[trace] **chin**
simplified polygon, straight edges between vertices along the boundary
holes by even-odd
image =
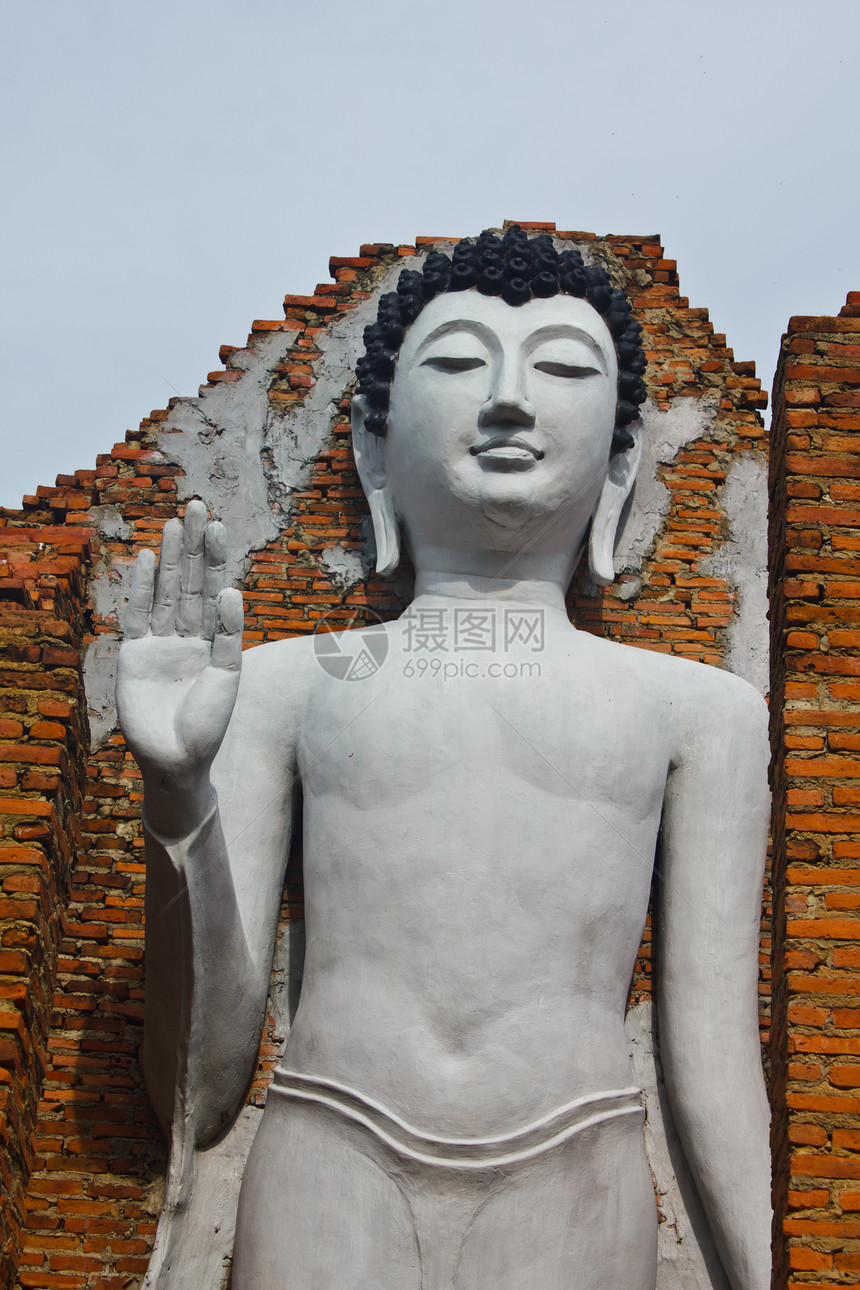
[[[478,500],[480,519],[496,536],[498,545],[498,535],[505,535],[511,542],[520,544],[535,528],[543,528],[558,508],[550,504],[542,504],[534,495],[534,491],[517,488],[513,483],[507,487],[496,486],[482,490]]]

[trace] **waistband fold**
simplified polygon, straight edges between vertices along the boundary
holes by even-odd
[[[552,1111],[512,1133],[479,1138],[436,1137],[416,1128],[381,1104],[349,1086],[326,1078],[302,1074],[278,1067],[268,1093],[300,1103],[315,1104],[364,1127],[400,1155],[426,1164],[465,1169],[478,1169],[518,1163],[542,1154],[596,1124],[629,1115],[644,1115],[642,1091],[635,1087],[606,1091],[578,1098]]]

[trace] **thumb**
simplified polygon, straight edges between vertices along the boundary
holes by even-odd
[[[214,667],[232,671],[239,671],[241,667],[243,625],[243,604],[241,592],[236,589],[228,588],[221,591],[217,597],[216,610],[216,628],[212,647],[211,662]]]

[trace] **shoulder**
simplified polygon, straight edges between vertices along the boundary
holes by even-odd
[[[671,669],[673,686],[671,704],[675,748],[674,765],[699,778],[712,779],[709,788],[717,788],[717,781],[747,781],[748,788],[764,788],[769,757],[769,709],[762,695],[743,678],[714,666],[674,658],[675,667]]]
[[[679,699],[685,704],[687,720],[703,730],[723,731],[740,725],[745,732],[754,728],[767,733],[769,710],[766,701],[754,686],[738,675],[714,666],[675,658],[674,677],[677,683]]]
[[[281,725],[285,719],[295,720],[315,693],[333,679],[342,681],[351,668],[367,667],[372,672],[381,664],[392,645],[392,634],[397,632],[397,622],[333,632],[311,633],[249,648],[243,654],[242,675],[237,705],[261,711],[262,720],[272,719]]]
[[[252,646],[244,650],[242,658],[243,679],[246,675],[259,684],[287,674],[301,674],[313,658],[313,633]]]
[[[253,725],[262,733],[272,725],[282,731],[285,722],[300,711],[314,679],[315,662],[312,637],[302,636],[250,647],[243,652],[241,679],[234,716],[245,725]]]
[[[737,675],[712,665],[682,658],[674,655],[592,637],[592,648],[599,657],[601,669],[617,676],[626,675],[640,697],[647,697],[664,715],[666,720],[685,742],[694,732],[699,737],[767,737],[769,711],[765,700],[755,687]]]
[[[766,711],[767,705],[759,692],[748,682],[739,676],[714,665],[684,658],[677,655],[605,641],[599,642],[623,656],[628,666],[668,695],[677,695],[698,703],[715,701],[733,706],[748,707]]]

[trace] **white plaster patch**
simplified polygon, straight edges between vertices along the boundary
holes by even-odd
[[[629,1010],[625,1022],[634,1079],[645,1092],[647,1116],[645,1128],[646,1148],[657,1194],[659,1215],[657,1290],[731,1290],[713,1243],[705,1216],[687,1165],[670,1110],[661,1067],[655,1053],[652,1003],[644,1001]]]
[[[91,751],[95,752],[102,746],[117,727],[115,695],[117,656],[121,639],[122,621],[130,592],[134,569],[133,563],[127,562],[116,565],[102,561],[95,565],[88,586],[90,601],[97,617],[102,623],[114,626],[116,630],[99,636],[85,648],[82,669],[90,729]],[[114,510],[113,506],[93,509]],[[114,521],[110,517],[108,523],[113,526]]]
[[[99,534],[109,540],[124,539],[130,536],[133,530],[133,526],[124,520],[119,510],[112,504],[91,507],[88,513],[88,520],[96,529]]]
[[[117,632],[121,631],[125,609],[130,593],[134,571],[134,563],[129,561],[118,564],[109,564],[103,561],[98,565],[89,583],[89,594],[91,603],[98,619],[103,623],[116,627]]]
[[[117,635],[100,635],[86,647],[83,659],[83,674],[90,734],[90,750],[93,754],[102,747],[117,725],[117,718],[115,700],[116,672],[120,640]]]
[[[642,441],[642,459],[632,498],[621,523],[615,549],[614,563],[616,572],[639,572],[670,506],[670,492],[658,477],[658,465],[672,462],[680,449],[689,443],[708,434],[716,418],[717,396],[683,397],[674,400],[668,410],[662,412],[651,398],[640,409],[641,426],[633,429]],[[627,598],[638,593],[641,585],[635,580],[627,585]]]
[[[155,435],[168,460],[178,463],[185,475],[177,480],[180,499],[200,497],[214,516],[226,524],[228,541],[228,576],[231,582],[241,579],[247,554],[271,541],[284,525],[291,481],[284,481],[284,488],[265,471],[263,456],[269,420],[279,416],[269,405],[268,394],[274,367],[283,360],[295,337],[293,332],[279,332],[253,338],[245,372],[239,380],[201,389],[199,397],[178,400]]]
[[[323,565],[328,572],[336,588],[342,593],[346,591],[365,576],[365,564],[357,553],[337,545],[324,551],[321,558]]]
[[[347,314],[340,315],[316,340],[323,356],[315,365],[316,382],[305,401],[300,407],[277,416],[271,415],[265,427],[265,447],[271,456],[274,477],[285,494],[306,484],[314,462],[326,444],[331,423],[344,390],[353,379],[356,362],[363,351],[363,329],[375,320],[380,295],[393,289],[404,265],[398,261],[385,275],[373,295]],[[415,257],[408,267],[419,267],[424,257]]]
[[[737,592],[737,602],[728,633],[727,665],[730,670],[748,681],[765,696],[769,689],[769,640],[767,620],[767,520],[768,494],[766,465],[757,455],[748,454],[734,460],[729,467],[721,496],[722,505],[729,522],[730,538],[714,554],[701,560],[700,569],[705,576],[725,579]]]

